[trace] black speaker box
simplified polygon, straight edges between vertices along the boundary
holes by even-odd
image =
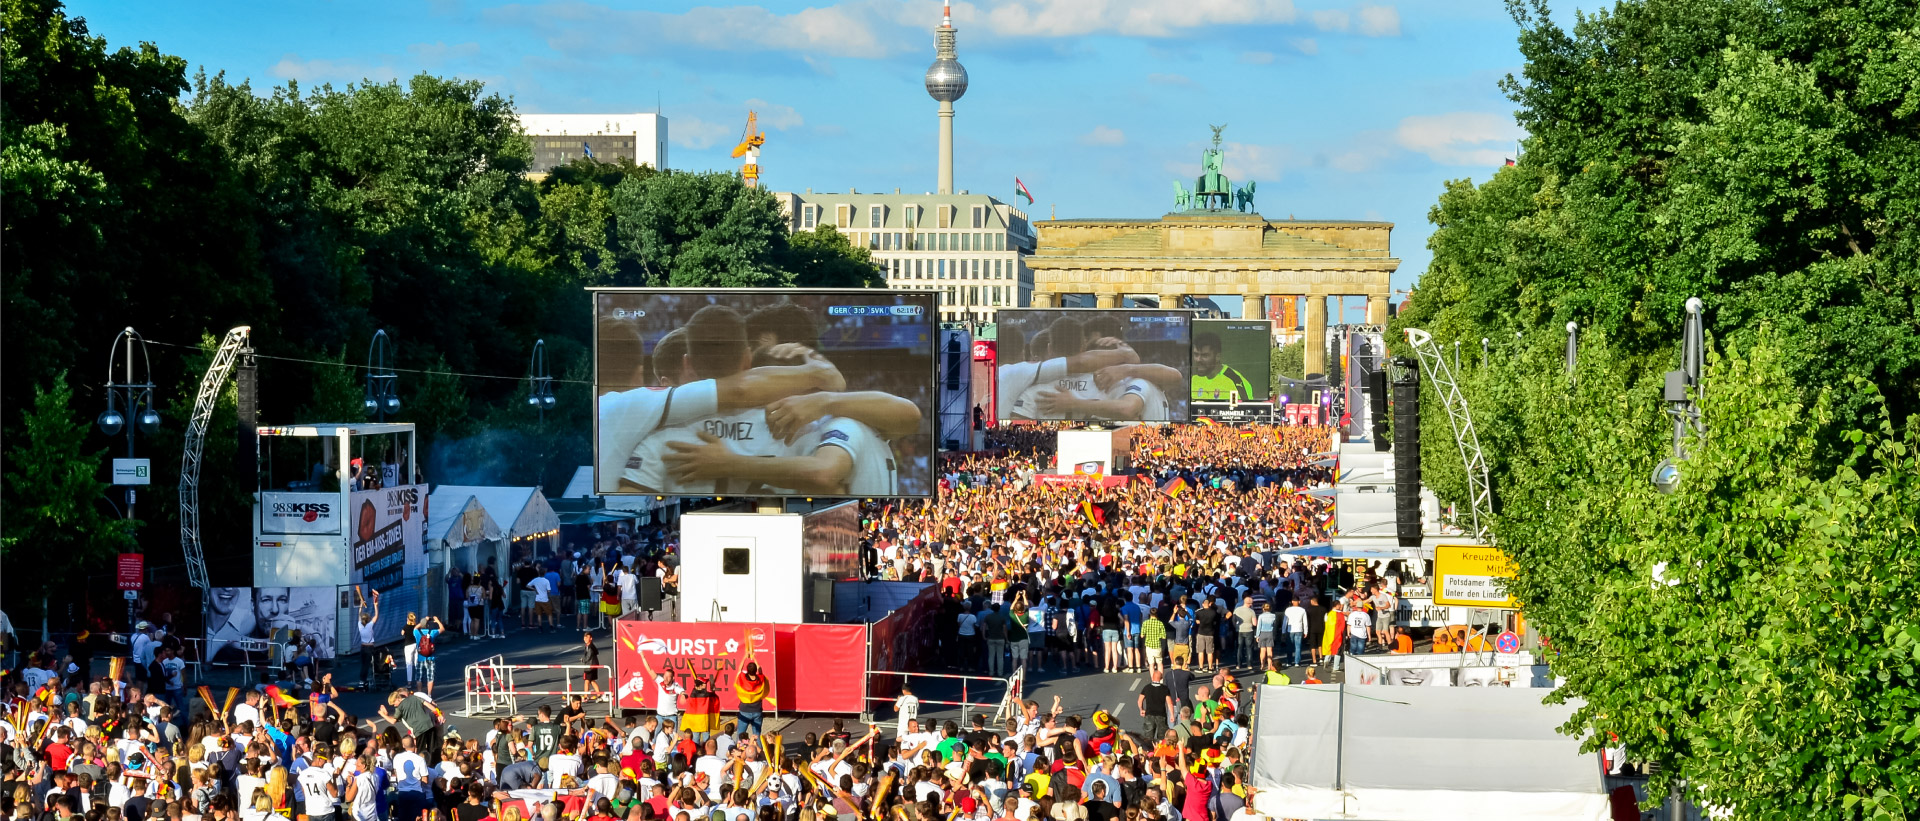
[[[1371,372],[1367,375],[1367,390],[1370,396],[1372,424],[1371,435],[1376,451],[1388,451],[1391,446],[1388,429],[1389,409],[1388,381],[1386,371],[1382,369]]]
[[[637,589],[640,609],[649,612],[659,612],[662,608],[662,580],[656,576],[643,576],[638,579],[638,585]]]
[[[1422,525],[1420,518],[1421,460],[1420,437],[1420,395],[1417,362],[1409,358],[1401,358],[1395,361],[1398,373],[1392,387],[1394,425],[1392,435],[1395,466],[1395,519],[1397,540],[1402,547],[1418,547],[1422,540]]]

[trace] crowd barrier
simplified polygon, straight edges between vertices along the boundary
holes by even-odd
[[[871,677],[900,677],[900,684],[908,683],[911,679],[958,680],[962,690],[958,700],[918,698],[920,705],[957,706],[961,710],[960,723],[965,726],[973,710],[992,710],[989,721],[1002,722],[1008,715],[1019,715],[1024,683],[1025,665],[1018,665],[1012,674],[1004,678],[953,674],[918,673],[880,670],[868,670],[867,675]],[[981,686],[987,688],[1003,688],[999,697],[992,700],[975,700],[972,695],[981,691],[974,689],[974,682],[985,682]],[[889,705],[894,702],[894,697],[870,696],[866,700],[870,703]],[[867,723],[872,723],[872,710],[868,709],[862,719]]]
[[[606,665],[525,665],[507,664],[502,656],[496,655],[467,666],[463,675],[464,693],[464,707],[458,714],[464,717],[494,717],[520,714],[519,699],[523,697],[561,697],[564,703],[575,696],[593,695],[585,685],[584,670],[598,670],[608,675],[612,669]],[[524,690],[518,676],[524,672],[561,670],[562,689],[531,689],[545,684],[528,684]]]

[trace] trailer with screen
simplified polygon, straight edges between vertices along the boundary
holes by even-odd
[[[594,289],[595,349],[595,483],[600,493],[694,496],[925,497],[933,491],[936,317],[933,292],[872,290],[718,289]]]
[[[998,314],[998,364],[996,377],[1000,418],[1017,421],[1187,422],[1191,372],[1190,351],[1193,310],[1003,309]]]

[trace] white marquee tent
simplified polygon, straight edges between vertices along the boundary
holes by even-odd
[[[1405,687],[1341,687],[1337,685],[1261,686],[1252,771],[1256,810],[1274,818],[1361,819],[1368,821],[1429,821],[1505,819],[1548,821],[1603,821],[1611,815],[1597,755],[1579,753],[1580,740],[1556,732],[1577,706],[1543,704],[1550,691],[1539,689]]]

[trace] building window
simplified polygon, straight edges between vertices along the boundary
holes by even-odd
[[[804,204],[801,209],[802,217],[802,227],[807,230],[812,230],[816,225],[817,214],[815,205],[811,204]]]
[[[840,228],[847,228],[851,227],[852,213],[852,206],[845,204],[835,205],[836,214],[835,227]]]
[[[972,209],[972,222],[971,227],[975,229],[979,229],[984,227],[984,207],[975,205]]]
[[[1002,278],[1001,272],[1002,270],[1002,260],[996,259],[991,262],[991,277],[997,280]]]
[[[946,260],[942,259],[937,261],[937,278],[942,279],[947,279],[947,273]]]
[[[883,227],[884,212],[882,205],[871,205],[870,210],[869,228],[878,228]]]
[[[877,232],[868,235],[868,240],[869,248],[873,250],[879,250],[881,234]]]
[[[952,228],[952,217],[953,205],[943,205],[935,206],[938,214],[938,227],[943,229]]]
[[[917,219],[919,210],[919,205],[908,205],[903,207],[903,219],[904,227],[911,230],[917,227],[918,223]]]

